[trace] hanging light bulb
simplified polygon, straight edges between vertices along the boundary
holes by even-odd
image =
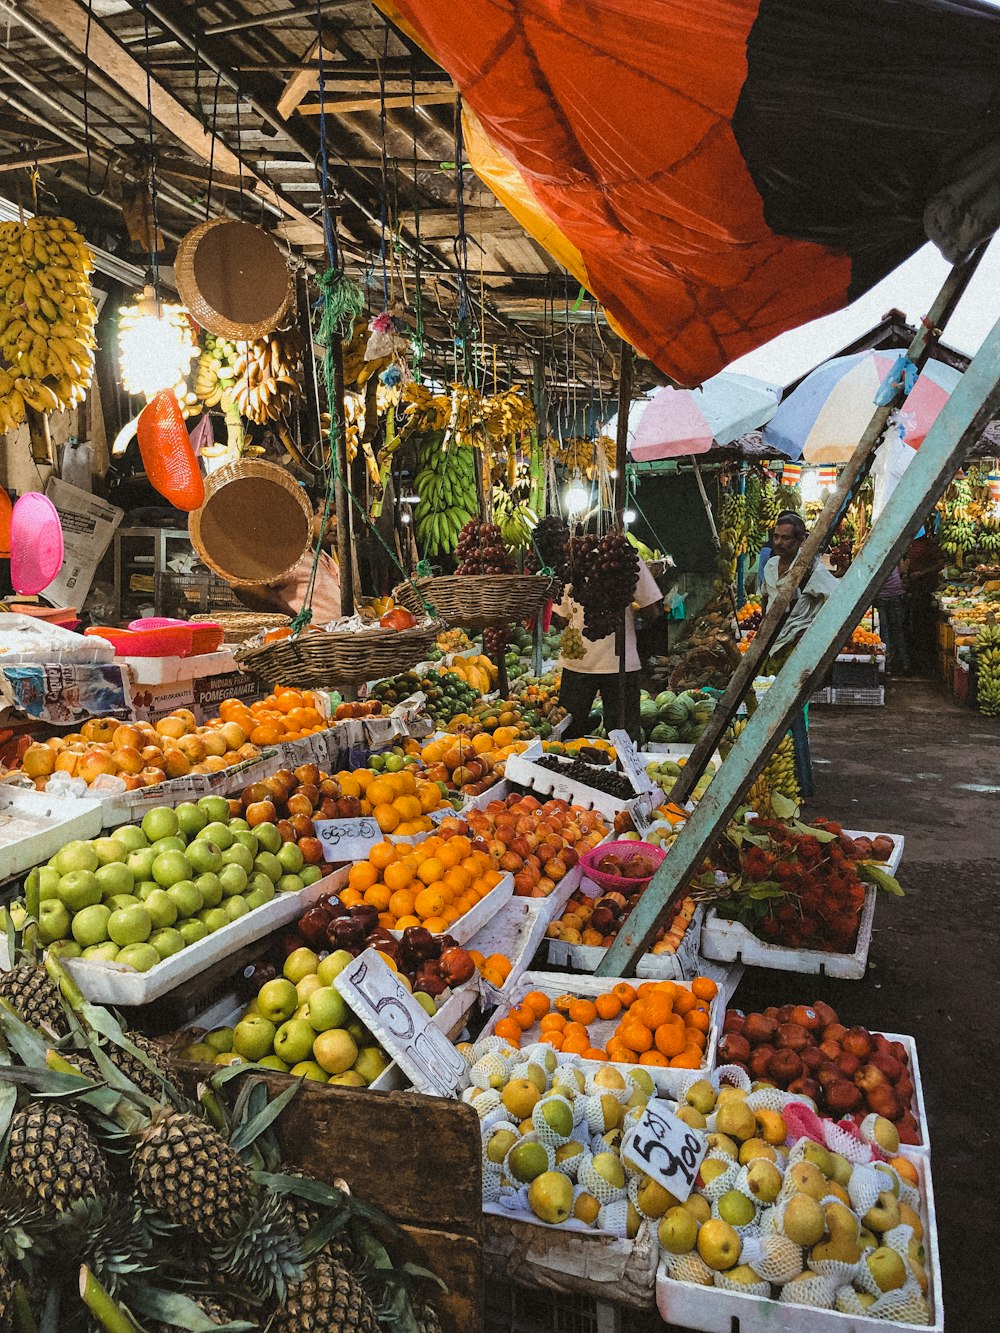
[[[575,481],[568,486],[564,494],[564,499],[568,513],[573,514],[581,513],[588,507],[590,499],[590,490],[579,481]]]
[[[637,517],[637,512],[633,509],[629,508],[624,510],[623,517],[624,524],[627,526],[635,522]]]
[[[184,306],[159,301],[152,286],[146,286],[142,296],[134,305],[121,308],[119,315],[119,348],[122,385],[128,393],[148,399],[185,381],[199,347]]]

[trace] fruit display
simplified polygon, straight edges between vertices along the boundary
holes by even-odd
[[[846,1027],[832,1007],[818,1001],[812,1005],[785,1005],[747,1014],[735,1008],[727,1011],[719,1045],[718,1060],[739,1065],[752,1078],[810,1099],[822,1115],[861,1124],[868,1115],[877,1115],[892,1123],[901,1143],[919,1145],[921,1130],[916,1118],[915,1087],[906,1046],[860,1026]]]
[[[850,638],[842,650],[845,653],[872,654],[884,654],[885,646],[878,634],[860,624],[853,630]]]
[[[676,692],[708,688],[724,690],[740,660],[740,653],[733,639],[732,612],[729,596],[727,592],[708,603],[692,620],[685,621],[683,638],[668,655],[653,659],[649,687]]]
[[[712,1027],[711,1004],[717,993],[716,983],[708,977],[695,977],[688,985],[671,981],[617,982],[607,992],[585,997],[567,992],[552,998],[540,990],[515,1005],[492,1025],[491,1032],[516,1049],[537,1043],[583,1060],[686,1070],[703,1068]]]
[[[232,385],[233,399],[241,415],[254,423],[262,424],[287,418],[293,409],[294,403],[303,394],[300,381],[303,349],[302,339],[296,329],[275,331],[253,341],[240,343],[238,354],[233,364],[235,375]]]
[[[471,450],[458,447],[444,448],[444,430],[430,430],[416,438],[416,471],[414,477],[414,488],[420,499],[414,512],[414,529],[419,548],[425,557],[439,556],[453,552],[460,533],[479,508],[475,471],[475,457]]]
[[[1000,625],[993,623],[983,623],[970,652],[977,669],[977,709],[985,716],[1000,716]]]
[[[645,884],[629,890],[616,890],[596,899],[581,890],[576,891],[567,902],[559,918],[550,922],[546,930],[546,937],[568,944],[606,948],[615,940],[620,926],[628,917],[641,896]],[[676,953],[695,915],[696,905],[688,895],[674,906],[671,916],[658,925],[649,951],[655,956]]]
[[[640,716],[643,732],[647,740],[654,743],[691,743],[698,740],[717,704],[715,696],[697,689],[675,693],[671,690],[662,691],[654,697],[643,691],[640,696]]]
[[[419,748],[420,759],[426,765],[425,775],[428,780],[443,784],[447,790],[460,792],[467,797],[480,795],[502,778],[507,758],[526,749],[528,741],[516,739],[512,728],[499,728],[492,735],[484,731],[470,737],[459,735],[432,739]]]
[[[556,515],[549,515],[539,520],[532,535],[532,550],[529,556],[528,565],[530,572],[538,573],[544,568],[550,569],[561,585],[565,585],[568,576],[567,563],[567,547],[569,540],[569,532],[566,522]],[[557,591],[554,599],[558,601],[561,593]]]
[[[941,549],[950,559],[958,577],[966,566],[990,561],[1000,550],[1000,519],[997,515],[988,483],[988,469],[980,465],[971,467],[948,487],[937,506],[941,521],[938,538]]]
[[[628,801],[634,798],[635,792],[630,781],[609,766],[600,767],[579,757],[568,759],[549,752],[535,761],[538,767],[558,774],[562,777],[610,797],[617,801]]]
[[[796,1305],[910,1325],[930,1324],[924,1226],[921,1216],[920,1168],[906,1156],[888,1156],[881,1143],[900,1141],[876,1137],[893,1127],[873,1118],[872,1137],[855,1140],[840,1153],[809,1137],[791,1136],[781,1111],[766,1108],[759,1095],[724,1084],[718,1091],[705,1079],[688,1088],[682,1112],[689,1123],[713,1126],[709,1153],[702,1161],[693,1192],[682,1205],[664,1189],[655,1198],[661,1215],[656,1228],[666,1271],[671,1279]]]
[[[192,774],[213,774],[262,755],[258,744],[248,740],[253,728],[233,720],[218,719],[200,726],[189,709],[178,709],[154,724],[143,721],[125,723],[113,718],[88,719],[78,731],[29,745],[21,759],[20,771],[32,779],[38,790],[44,790],[48,779],[57,772],[83,780],[89,787],[105,775],[121,777],[127,791],[155,786],[167,780]],[[247,723],[242,710],[239,715]]]
[[[112,962],[143,972],[266,903],[279,892],[297,892],[323,877],[318,863],[307,861],[310,842],[285,841],[273,822],[250,823],[232,815],[229,801],[219,796],[207,796],[176,808],[158,807],[147,812],[139,825],[124,825],[101,839],[70,841],[27,877],[26,898],[38,892],[38,932],[41,943],[65,957]],[[22,904],[12,915],[24,913]]]
[[[574,600],[582,606],[584,611],[583,637],[595,642],[615,633],[621,622],[623,613],[630,604],[636,589],[639,573],[638,555],[622,533],[613,530],[600,537],[583,535],[572,538],[568,548],[568,576]]]
[[[679,756],[677,760],[671,759],[653,760],[645,766],[647,775],[668,799],[674,786],[681,774],[686,762],[686,756]],[[710,760],[691,792],[691,799],[697,801],[706,791],[717,771],[716,763]]]
[[[492,856],[501,871],[513,874],[515,896],[539,898],[550,895],[557,884],[577,863],[581,854],[600,843],[608,832],[607,825],[599,813],[559,800],[540,801],[531,794],[520,796],[512,792],[506,799],[491,802],[485,810],[471,809],[464,813],[469,829]]]
[[[248,703],[238,699],[224,699],[218,708],[220,721],[237,723],[246,734],[251,743],[262,746],[272,745],[318,733],[330,725],[323,712],[321,693],[277,685],[265,698]]]
[[[774,800],[776,793],[778,797],[777,806],[783,808],[782,801],[790,801],[797,807],[801,797],[795,765],[794,744],[791,733],[786,733],[743,799],[743,804],[761,816],[768,816],[779,813]],[[724,758],[728,754],[735,740],[746,727],[746,719],[735,719],[720,744],[720,750]]]
[[[514,572],[514,563],[504,543],[503,536],[498,525],[471,518],[461,529],[455,550],[458,566],[455,573],[469,575],[501,574]]]
[[[241,343],[205,331],[202,336],[200,353],[195,368],[194,393],[206,410],[221,406],[225,409],[232,400],[233,389],[236,378],[236,362],[240,355]],[[222,401],[226,394],[226,403]]]
[[[448,805],[439,786],[433,781],[421,779],[417,769],[398,756],[373,756],[370,762],[379,764],[378,769],[372,767],[340,771],[333,778],[319,774],[319,780],[308,783],[305,791],[300,787],[297,794],[313,802],[313,813],[322,818],[354,818],[360,815],[372,815],[381,831],[402,838],[425,832],[434,826],[428,814]],[[303,807],[294,811],[308,819],[314,816]],[[287,809],[299,804],[294,796],[289,796]],[[315,771],[315,765],[305,767]]]
[[[498,989],[502,989],[507,983],[513,969],[513,964],[507,956],[499,952],[495,952],[487,956],[480,951],[473,949],[467,950],[478,972],[482,978]]]
[[[464,655],[458,654],[453,656],[447,667],[448,671],[466,681],[470,686],[481,694],[487,694],[495,688],[499,671],[490,658],[483,654],[472,654]]]
[[[748,601],[738,610],[736,618],[741,630],[746,634],[759,628],[763,615],[761,603],[757,601]]]
[[[37,215],[24,222],[8,221],[0,223],[0,374],[0,431],[14,430],[24,419],[26,406],[42,413],[69,409],[82,402],[93,376],[96,315],[89,277],[94,267],[93,255],[74,224],[66,218]]]
[[[375,682],[370,688],[369,695],[390,709],[418,692],[425,696],[424,709],[439,726],[445,725],[458,713],[468,712],[480,699],[479,691],[460,676],[447,669],[429,667],[423,675],[410,671]]]
[[[3,1300],[17,1327],[83,1333],[93,1330],[207,1330],[217,1327],[292,1333],[310,1329],[373,1332],[379,1327],[376,1309],[391,1299],[413,1328],[441,1329],[428,1305],[393,1279],[392,1261],[372,1227],[391,1235],[391,1221],[377,1209],[357,1203],[344,1181],[334,1188],[288,1162],[276,1128],[286,1103],[269,1099],[265,1083],[240,1070],[193,1101],[174,1086],[162,1050],[139,1034],[122,1031],[112,1013],[94,1006],[78,1007],[72,1036],[55,1053],[46,1039],[10,1010],[0,1015],[6,1058],[3,1068],[5,1138]]]
[[[817,819],[813,826],[767,818],[742,826],[731,825],[712,853],[712,864],[729,878],[724,885],[700,882],[692,891],[697,900],[713,902],[720,917],[738,921],[765,942],[830,952],[850,952],[855,948],[867,886],[873,884],[899,896],[903,890],[883,866],[893,853],[893,840],[885,834],[873,839],[848,837],[835,822]]]
[[[373,929],[375,924],[387,931],[404,931],[409,927],[422,927],[432,934],[446,934],[453,925],[498,885],[504,876],[483,841],[469,836],[471,828],[459,819],[442,820],[438,833],[412,846],[383,841],[373,846],[366,860],[354,863],[349,870],[347,886],[338,893],[339,901],[349,909],[363,904],[374,912]]]
[[[551,695],[536,706],[527,698],[520,696],[503,699],[480,699],[466,712],[455,714],[443,728],[448,732],[472,737],[481,734],[513,733],[513,737],[502,740],[501,744],[510,743],[510,739],[527,740],[537,736],[544,739],[550,736],[553,727],[566,716],[566,710],[559,706],[556,697]]]
[[[466,631],[457,627],[452,627],[441,632],[437,637],[435,644],[428,654],[430,660],[436,661],[448,654],[464,654],[473,650],[474,646],[473,642]]]
[[[341,721],[347,719],[355,719],[380,715],[383,711],[380,701],[373,699],[362,701],[342,702],[336,705],[333,714],[334,721]]]

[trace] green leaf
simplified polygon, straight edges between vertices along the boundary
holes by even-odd
[[[807,825],[798,820],[791,820],[791,826],[796,832],[802,836],[810,836],[815,838],[821,843],[828,843],[836,840],[836,835],[826,830]]]
[[[748,896],[752,899],[756,900],[780,898],[785,896],[785,891],[778,882],[765,881],[753,885],[748,891]]]
[[[878,864],[873,862],[864,861],[856,864],[856,869],[860,879],[866,883],[872,884],[885,891],[897,897],[905,896],[902,888],[898,881]]]
[[[297,1081],[267,1104],[263,1111],[240,1126],[231,1137],[230,1143],[235,1152],[240,1152],[253,1143],[281,1114],[300,1089],[302,1081]]]
[[[770,802],[773,813],[780,819],[789,819],[798,814],[799,804],[778,792],[772,792]]]
[[[151,1287],[138,1287],[129,1297],[131,1304],[143,1315],[194,1333],[249,1333],[258,1328],[258,1324],[245,1321],[234,1321],[220,1326],[207,1316],[193,1300],[179,1292],[168,1291]]]

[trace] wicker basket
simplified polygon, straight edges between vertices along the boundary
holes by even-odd
[[[417,579],[413,583],[400,583],[393,591],[394,601],[418,615],[423,611],[416,589],[447,626],[480,629],[524,620],[536,614],[557,586],[556,581],[549,577],[540,575],[502,574],[498,575],[456,575]]]
[[[403,671],[424,659],[444,625],[440,620],[434,620],[403,631],[378,628],[355,632],[307,632],[258,647],[238,649],[235,655],[240,667],[272,684],[279,683],[307,688],[328,688],[342,685],[351,686]]]
[[[239,645],[262,631],[285,627],[291,623],[291,617],[286,615],[249,612],[223,612],[191,616],[191,622],[207,621],[221,626],[223,630],[223,642],[227,645]]]
[[[285,258],[276,243],[258,226],[222,216],[197,225],[183,237],[177,251],[174,269],[176,287],[187,308],[200,325],[215,335],[246,342],[267,335],[279,325],[291,305],[295,289]]]
[[[206,481],[204,504],[189,516],[189,536],[202,561],[234,587],[250,587],[277,582],[292,571],[312,545],[312,510],[307,496],[285,469],[273,463],[252,459],[241,459],[217,469]]]

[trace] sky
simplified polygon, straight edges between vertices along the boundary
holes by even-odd
[[[858,300],[842,310],[781,335],[730,364],[726,369],[750,375],[784,387],[838,352],[843,347],[876,325],[890,308],[902,310],[911,325],[916,325],[930,306],[948,272],[949,264],[930,242]],[[956,350],[973,356],[1000,315],[1000,234],[992,242],[943,334],[942,342]]]

